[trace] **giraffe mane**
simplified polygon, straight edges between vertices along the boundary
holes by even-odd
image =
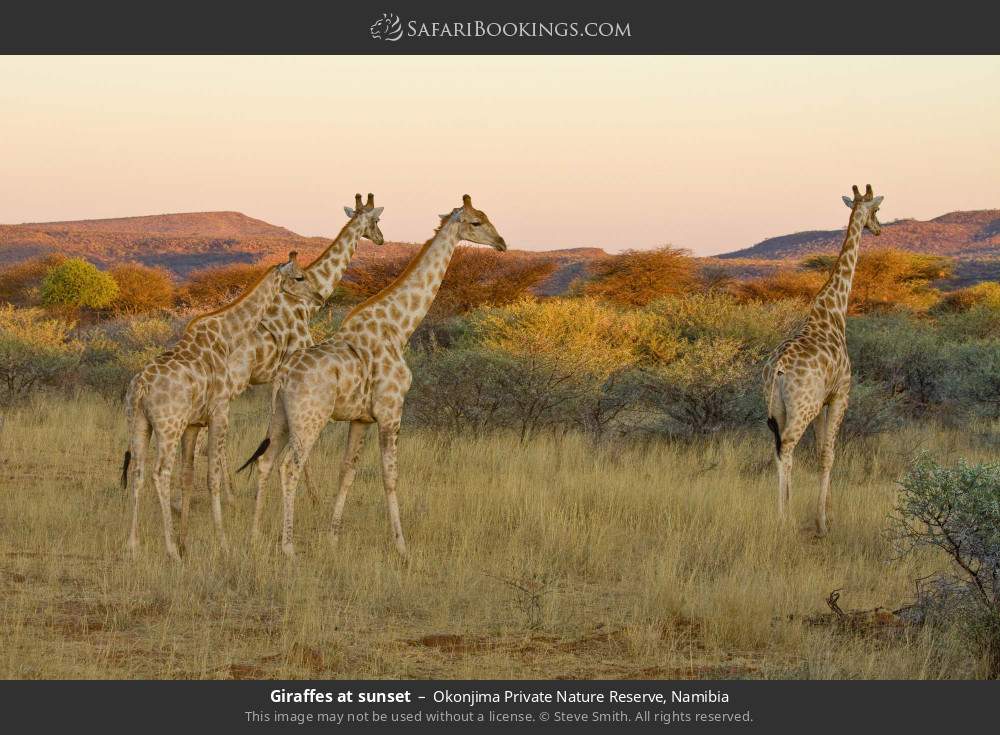
[[[344,234],[353,221],[351,217],[343,226],[337,236],[333,238],[328,246],[306,266],[302,269],[308,271],[314,266],[326,258],[331,252],[340,239]]]
[[[419,251],[410,261],[401,273],[386,287],[377,293],[369,297],[351,309],[342,322],[342,326],[357,313],[387,297],[404,283],[429,250],[431,245],[437,237],[443,227],[451,220],[447,218],[442,218],[441,222],[432,235],[421,247]]]
[[[234,300],[216,309],[192,318],[185,327],[184,332],[186,334],[191,330],[193,326],[207,318],[220,315],[233,308],[255,292],[269,274],[279,266],[275,265],[268,268]]]

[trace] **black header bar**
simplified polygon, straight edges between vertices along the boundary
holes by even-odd
[[[0,53],[443,54],[654,54],[725,53],[834,54],[995,53],[1000,51],[996,6],[984,3],[976,5],[872,2],[868,0],[831,0],[825,3],[789,3],[700,1],[526,2],[479,3],[438,0],[417,3],[398,0],[371,3],[198,3],[63,4],[35,3],[8,4],[0,17]]]

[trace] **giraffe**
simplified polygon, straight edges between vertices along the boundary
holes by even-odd
[[[125,398],[126,414],[129,423],[130,445],[125,454],[122,472],[122,485],[132,485],[133,513],[127,547],[134,557],[138,552],[138,519],[139,499],[144,483],[145,462],[150,436],[155,433],[157,446],[154,482],[161,504],[167,553],[171,558],[179,560],[180,552],[174,538],[170,502],[170,481],[176,446],[180,440],[185,461],[182,487],[190,487],[190,471],[198,429],[206,424],[209,428],[209,479],[213,516],[220,543],[225,549],[219,493],[223,468],[222,454],[228,422],[228,404],[234,393],[234,382],[230,362],[231,344],[240,344],[259,323],[266,309],[280,293],[304,300],[316,298],[305,273],[295,262],[296,253],[292,251],[286,263],[272,267],[237,300],[219,309],[192,319],[176,345],[150,362],[130,382]],[[180,534],[182,545],[186,530],[190,493],[182,491]]]
[[[775,453],[778,472],[778,515],[784,518],[789,500],[793,451],[808,425],[816,419],[815,430],[821,465],[821,481],[816,521],[817,536],[826,536],[832,515],[830,479],[837,433],[847,407],[851,381],[851,367],[847,350],[845,329],[849,297],[863,231],[867,229],[877,237],[881,231],[877,211],[884,197],[874,195],[870,184],[863,197],[855,185],[852,198],[845,196],[842,201],[852,210],[842,249],[827,281],[814,299],[806,320],[795,336],[785,341],[771,354],[764,368],[764,391],[768,409],[767,423],[775,437]]]
[[[305,268],[305,274],[316,295],[314,299],[304,300],[282,291],[266,310],[259,324],[239,343],[230,345],[230,366],[234,387],[233,397],[241,393],[250,385],[270,383],[285,356],[299,349],[313,345],[309,323],[326,300],[333,294],[354,254],[360,238],[364,237],[380,247],[385,241],[377,223],[384,208],[375,206],[373,193],[368,193],[367,202],[363,204],[361,194],[356,193],[354,208],[343,207],[349,220],[324,252]],[[182,477],[193,477],[194,451],[184,456]],[[222,477],[228,500],[231,504],[231,481],[228,468]],[[195,441],[200,429],[194,428]]]
[[[398,552],[405,557],[407,552],[395,491],[398,473],[397,444],[404,401],[412,379],[403,355],[405,345],[430,308],[458,242],[464,240],[506,251],[506,244],[484,212],[473,208],[469,195],[463,195],[463,205],[442,216],[439,228],[391,285],[351,310],[332,339],[292,354],[273,383],[271,417],[267,436],[241,470],[256,462],[259,473],[252,537],[256,540],[267,482],[275,461],[290,446],[280,465],[283,505],[282,550],[287,556],[294,557],[293,532],[294,501],[299,475],[321,430],[331,420],[350,422],[330,538],[336,543],[348,491],[353,483],[355,467],[369,425],[378,424],[384,487],[392,533]]]

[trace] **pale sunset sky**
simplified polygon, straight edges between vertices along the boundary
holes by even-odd
[[[796,230],[843,227],[847,213],[839,198],[854,184],[871,183],[885,198],[880,219],[929,218],[957,209],[1000,208],[1000,57],[485,57],[0,57],[0,224],[234,209],[306,235],[334,235],[346,220],[341,207],[371,190],[385,210],[380,226],[389,240],[422,241],[467,191],[513,247],[529,249],[594,246],[615,250],[673,244],[701,255],[729,251]]]

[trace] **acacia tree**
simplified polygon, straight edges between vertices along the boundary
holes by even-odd
[[[174,297],[174,285],[168,272],[161,268],[154,268],[134,263],[116,266],[110,273],[119,287],[119,294],[114,304],[115,310],[125,313],[139,313],[167,309],[172,306]]]
[[[186,306],[198,308],[214,308],[230,301],[238,296],[250,285],[263,275],[266,265],[234,264],[224,266],[205,268],[192,272],[177,294],[179,301]]]
[[[34,258],[4,268],[0,276],[0,300],[19,306],[37,305],[40,298],[40,286],[47,273],[54,267],[66,260],[66,256],[59,254],[51,254]]]
[[[462,246],[455,251],[429,314],[431,320],[463,314],[482,306],[499,306],[516,302],[530,295],[532,289],[552,273],[556,264],[543,259]],[[351,266],[344,285],[357,298],[367,298],[388,287],[412,259],[409,255],[393,258],[377,258]]]
[[[917,253],[891,248],[863,249],[859,256],[853,281],[849,309],[851,313],[867,313],[897,306],[902,306],[918,310],[926,309],[938,301],[939,295],[930,285],[934,280],[949,278],[953,270],[953,261],[947,257]],[[802,264],[803,269],[825,274],[831,270],[836,259],[834,255],[818,255],[805,259]]]
[[[628,306],[643,306],[663,297],[692,291],[699,283],[697,266],[689,251],[666,246],[651,250],[629,250],[597,260],[590,265],[590,277],[583,287],[584,294]]]

